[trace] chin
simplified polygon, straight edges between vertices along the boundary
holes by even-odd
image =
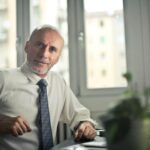
[[[35,70],[35,73],[39,75],[46,75],[47,74],[49,70],[41,70],[43,71],[39,70]]]
[[[40,67],[35,65],[30,65],[32,64],[29,65],[33,73],[34,73],[40,76],[45,76],[47,74],[51,67],[47,68],[49,67],[45,67],[45,70],[44,67]]]
[[[40,69],[35,68],[37,69],[33,68],[32,68],[32,71],[36,74],[40,76],[44,76],[48,73],[49,69],[45,69],[45,71],[43,68],[42,70]]]

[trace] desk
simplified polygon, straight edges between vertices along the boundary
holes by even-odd
[[[90,146],[86,147],[88,146],[84,146],[83,147],[84,143],[78,143],[73,140],[73,139],[70,139],[66,140],[63,142],[53,147],[52,150],[106,150],[108,149],[104,146],[103,148],[103,146],[99,147],[92,146],[88,147]],[[105,139],[103,138],[105,137],[102,137],[96,136],[95,140],[93,141],[98,142],[99,142]],[[85,143],[87,143],[86,141]]]

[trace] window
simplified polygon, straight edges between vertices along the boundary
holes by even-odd
[[[86,59],[86,76],[87,76],[86,80],[86,84],[87,88],[103,88],[118,87],[122,87],[126,86],[126,81],[122,78],[122,74],[126,71],[126,55],[123,56],[125,57],[120,57],[119,49],[122,49],[125,53],[125,41],[124,26],[123,5],[123,1],[121,0],[112,1],[110,0],[99,0],[101,1],[93,0],[85,0],[84,3],[84,11],[85,29]],[[105,69],[106,70],[107,70],[107,76],[106,78],[102,78],[99,74],[99,70],[100,70],[103,64],[99,58],[99,49],[100,51],[104,49],[105,46],[105,53],[107,56],[107,65],[104,65],[103,68],[105,67],[102,72],[103,77],[106,73]],[[102,26],[104,25],[101,20],[105,20],[105,28],[100,29],[99,24],[100,21]],[[93,76],[89,76],[91,71],[93,72]],[[100,36],[100,41],[98,41],[98,40]],[[100,3],[100,5],[96,4]],[[93,39],[91,42],[91,38]],[[120,41],[121,38],[121,43]],[[123,70],[124,72],[121,71]],[[106,84],[101,84],[104,83]]]
[[[9,68],[16,67],[16,37],[15,39],[16,35],[16,0],[10,0],[12,1],[5,0],[1,0],[0,3],[0,23],[1,21],[0,28],[0,55],[0,68]]]

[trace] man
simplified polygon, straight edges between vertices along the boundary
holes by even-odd
[[[75,132],[74,136],[75,140],[88,139],[94,139],[96,132],[94,126],[94,121],[90,117],[89,111],[85,107],[80,104],[70,89],[66,84],[64,80],[57,74],[49,70],[56,64],[59,58],[64,44],[64,40],[58,31],[54,28],[50,26],[43,26],[34,30],[31,35],[25,46],[25,51],[27,55],[27,60],[20,68],[5,70],[0,71],[0,150],[38,150],[40,145],[39,121],[39,110],[40,106],[39,99],[39,87],[37,84],[40,79],[45,79],[47,83],[48,105],[49,109],[52,132],[52,136],[55,141],[58,122],[61,121],[68,124],[73,131]]]

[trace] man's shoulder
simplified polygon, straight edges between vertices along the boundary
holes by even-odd
[[[15,80],[22,74],[20,70],[20,68],[8,68],[4,69],[0,69],[0,80],[5,79],[9,80],[9,79],[13,80],[11,79]]]
[[[0,69],[0,74],[7,75],[13,75],[19,73],[20,73],[20,68],[7,68],[3,69]]]

